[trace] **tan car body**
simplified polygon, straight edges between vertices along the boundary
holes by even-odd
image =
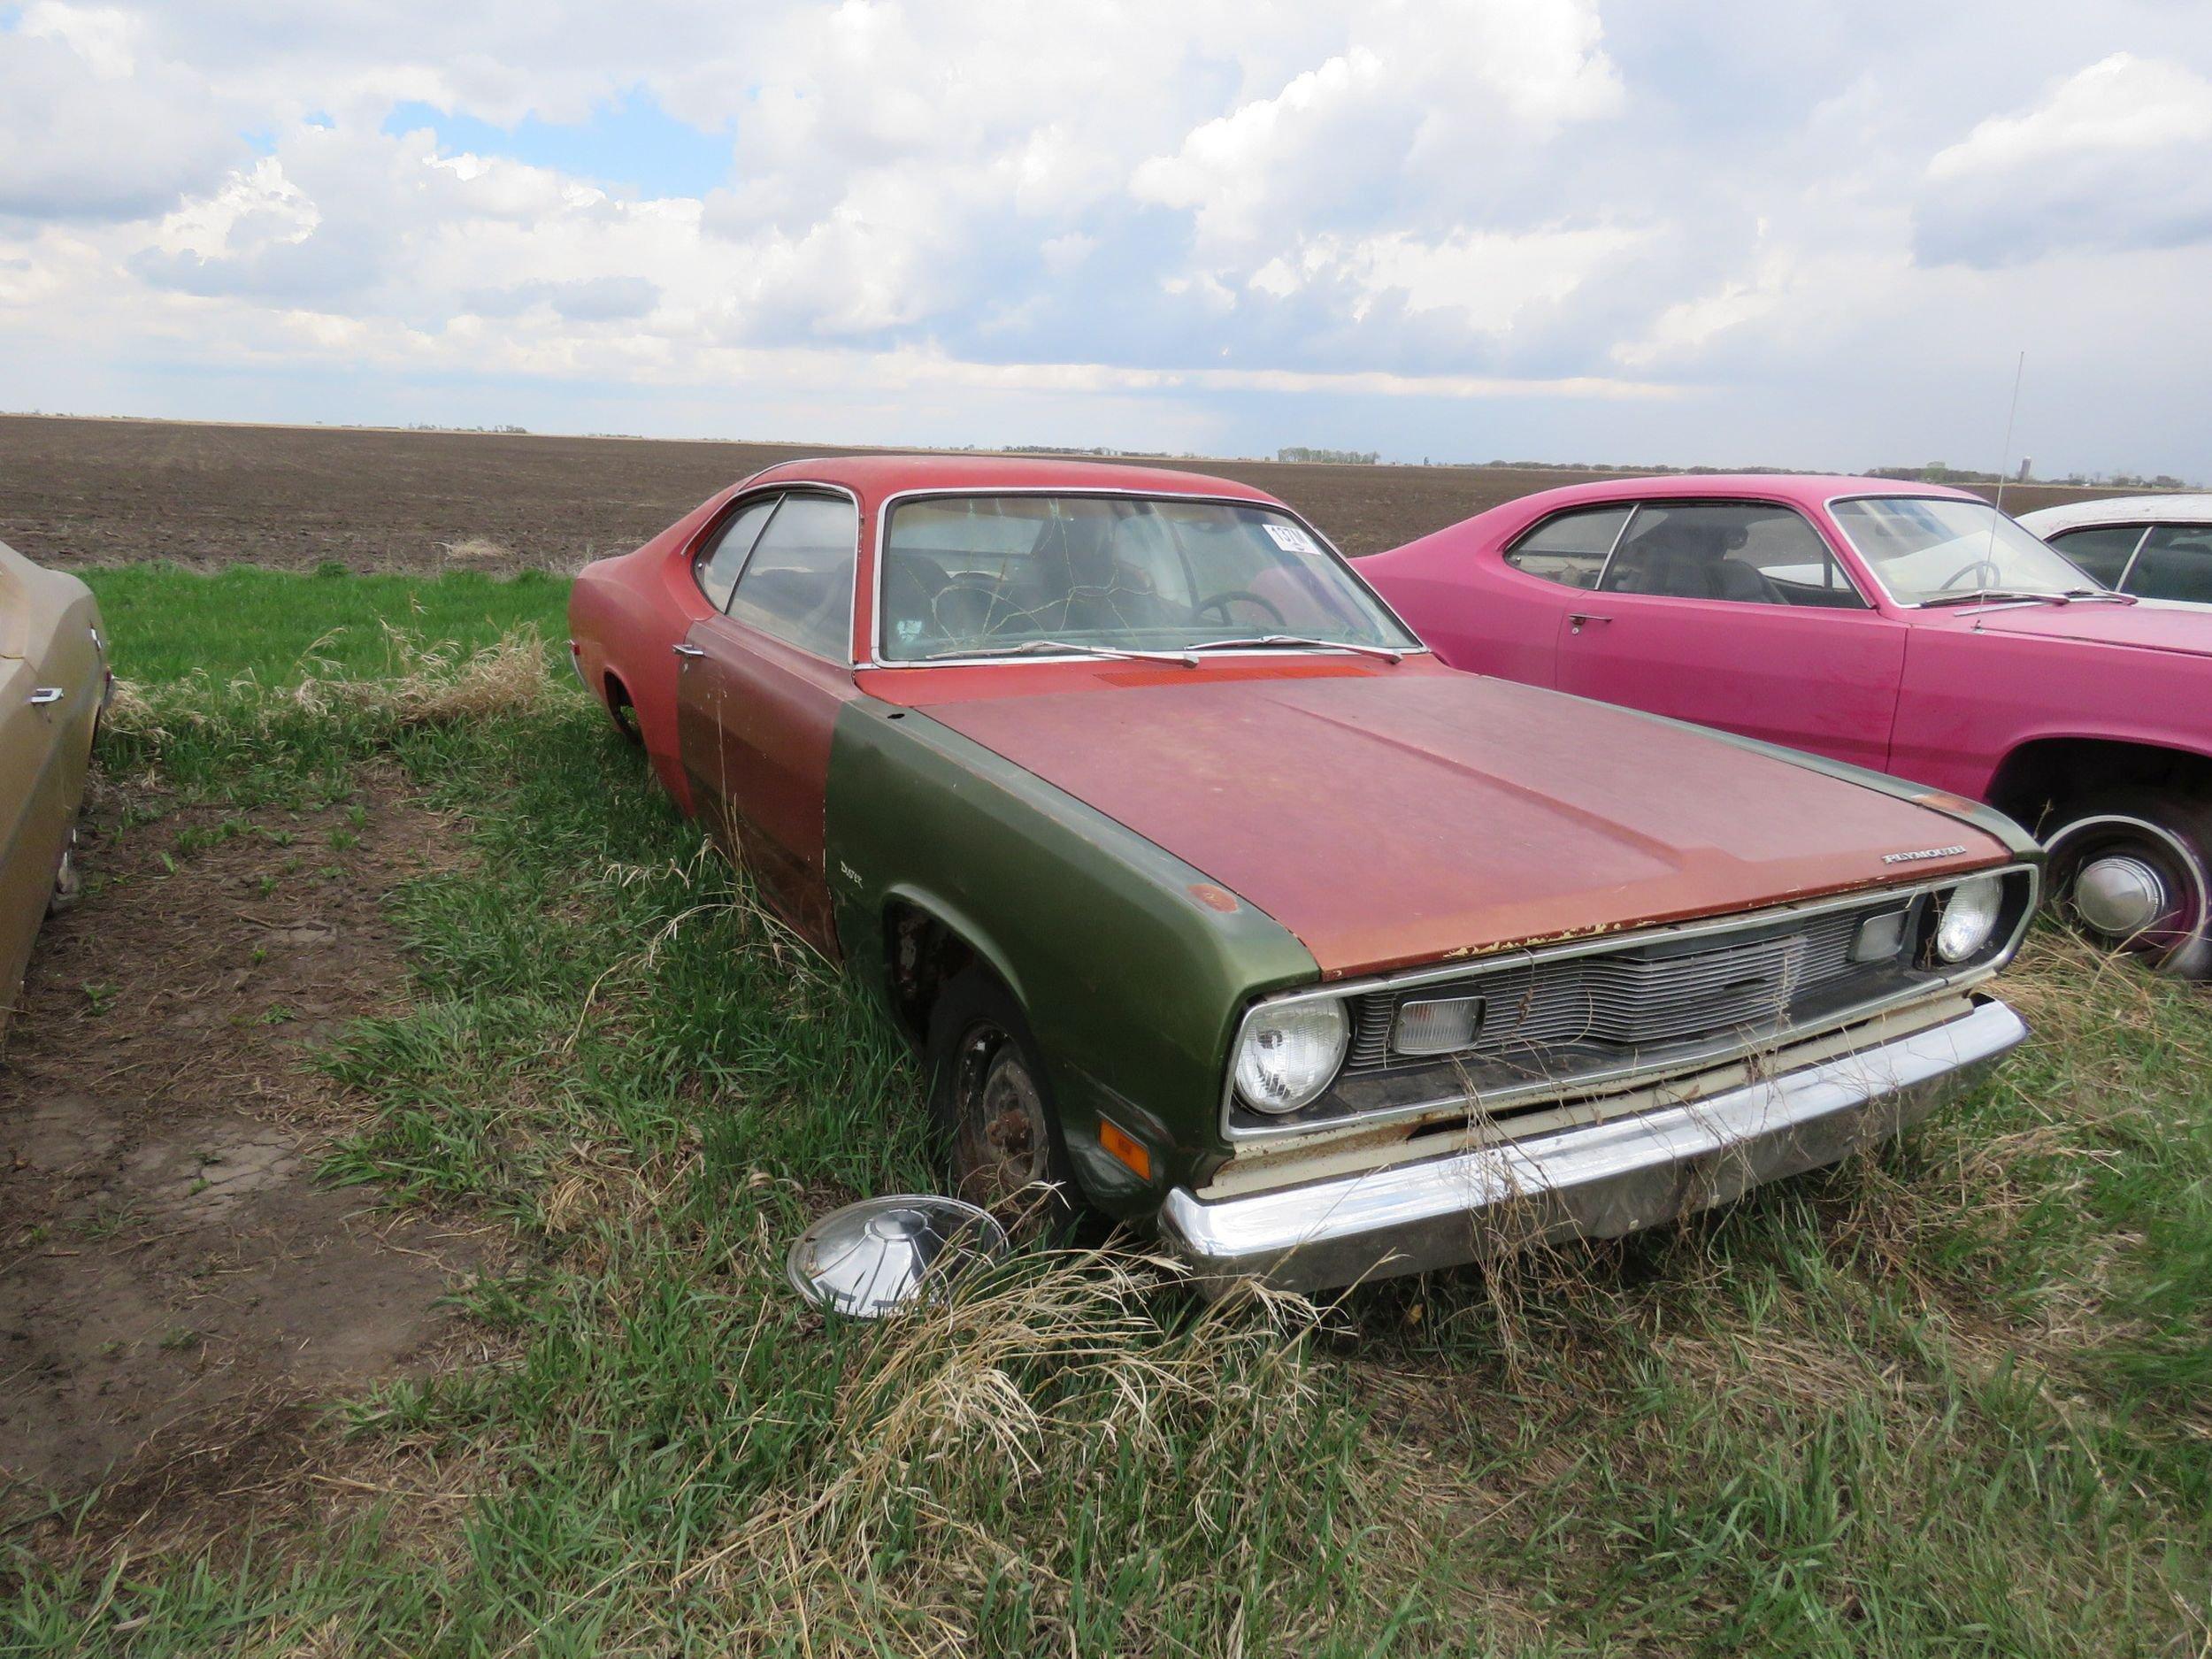
[[[94,739],[110,682],[96,603],[88,588],[73,577],[41,568],[0,542],[0,1032],[4,1032],[19,999],[22,978],[39,929],[65,876]]]

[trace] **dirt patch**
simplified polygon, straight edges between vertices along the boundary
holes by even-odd
[[[124,799],[105,792],[87,826],[92,892],[43,938],[0,1072],[0,1471],[9,1509],[104,1483],[119,1524],[161,1523],[165,1504],[273,1490],[283,1469],[305,1480],[303,1446],[324,1434],[320,1403],[425,1364],[467,1338],[439,1299],[485,1259],[485,1236],[378,1210],[375,1189],[319,1184],[318,1156],[349,1110],[313,1067],[310,1049],[349,1019],[397,1005],[404,972],[381,898],[395,884],[455,858],[453,828],[406,798],[396,776],[368,772],[351,800],[317,812],[237,814],[196,807],[132,826]],[[213,1510],[220,1525],[240,1519],[234,1506]]]
[[[168,557],[207,569],[243,563],[299,570],[333,560],[355,570],[573,569],[588,559],[634,548],[716,491],[778,461],[856,451],[834,446],[281,427],[0,416],[0,466],[10,484],[0,507],[0,538],[37,560],[65,566]],[[1615,475],[1563,468],[1337,465],[1221,459],[1147,462],[1229,477],[1267,489],[1308,515],[1349,554],[1377,552],[1530,492]],[[2032,485],[2007,490],[2012,511],[2118,492]]]

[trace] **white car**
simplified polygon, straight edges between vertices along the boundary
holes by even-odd
[[[2212,606],[2212,493],[2120,496],[2044,509],[2020,515],[2019,522],[2060,551],[2100,583],[2150,601]]]

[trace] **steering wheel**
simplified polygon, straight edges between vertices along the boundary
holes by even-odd
[[[1224,627],[1231,626],[1229,608],[1233,603],[1244,602],[1258,607],[1267,612],[1278,628],[1287,628],[1286,618],[1276,605],[1263,596],[1248,590],[1229,590],[1210,595],[1193,607],[1193,619],[1197,620],[1209,611],[1218,611]]]
[[[956,574],[945,582],[932,597],[932,609],[941,627],[949,634],[988,637],[1024,613],[1018,607],[1008,604],[1002,593],[991,582]],[[973,615],[963,618],[959,612],[972,608]]]
[[[1981,557],[1962,567],[1939,585],[1939,591],[1949,591],[1970,576],[1978,578],[1978,585],[1990,586],[2001,585],[2003,579],[2002,569],[1992,560]],[[1988,572],[1988,580],[1985,583],[1978,581],[1980,572]]]

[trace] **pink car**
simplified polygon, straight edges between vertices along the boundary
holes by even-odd
[[[1532,495],[1360,563],[1362,572],[1452,665],[1648,710],[1896,775],[1992,803],[2040,833],[2050,850],[2050,890],[2087,932],[2182,978],[2212,978],[2212,612],[2144,606],[2109,590],[1980,498],[1946,488],[1874,479],[1747,475],[1609,480]]]

